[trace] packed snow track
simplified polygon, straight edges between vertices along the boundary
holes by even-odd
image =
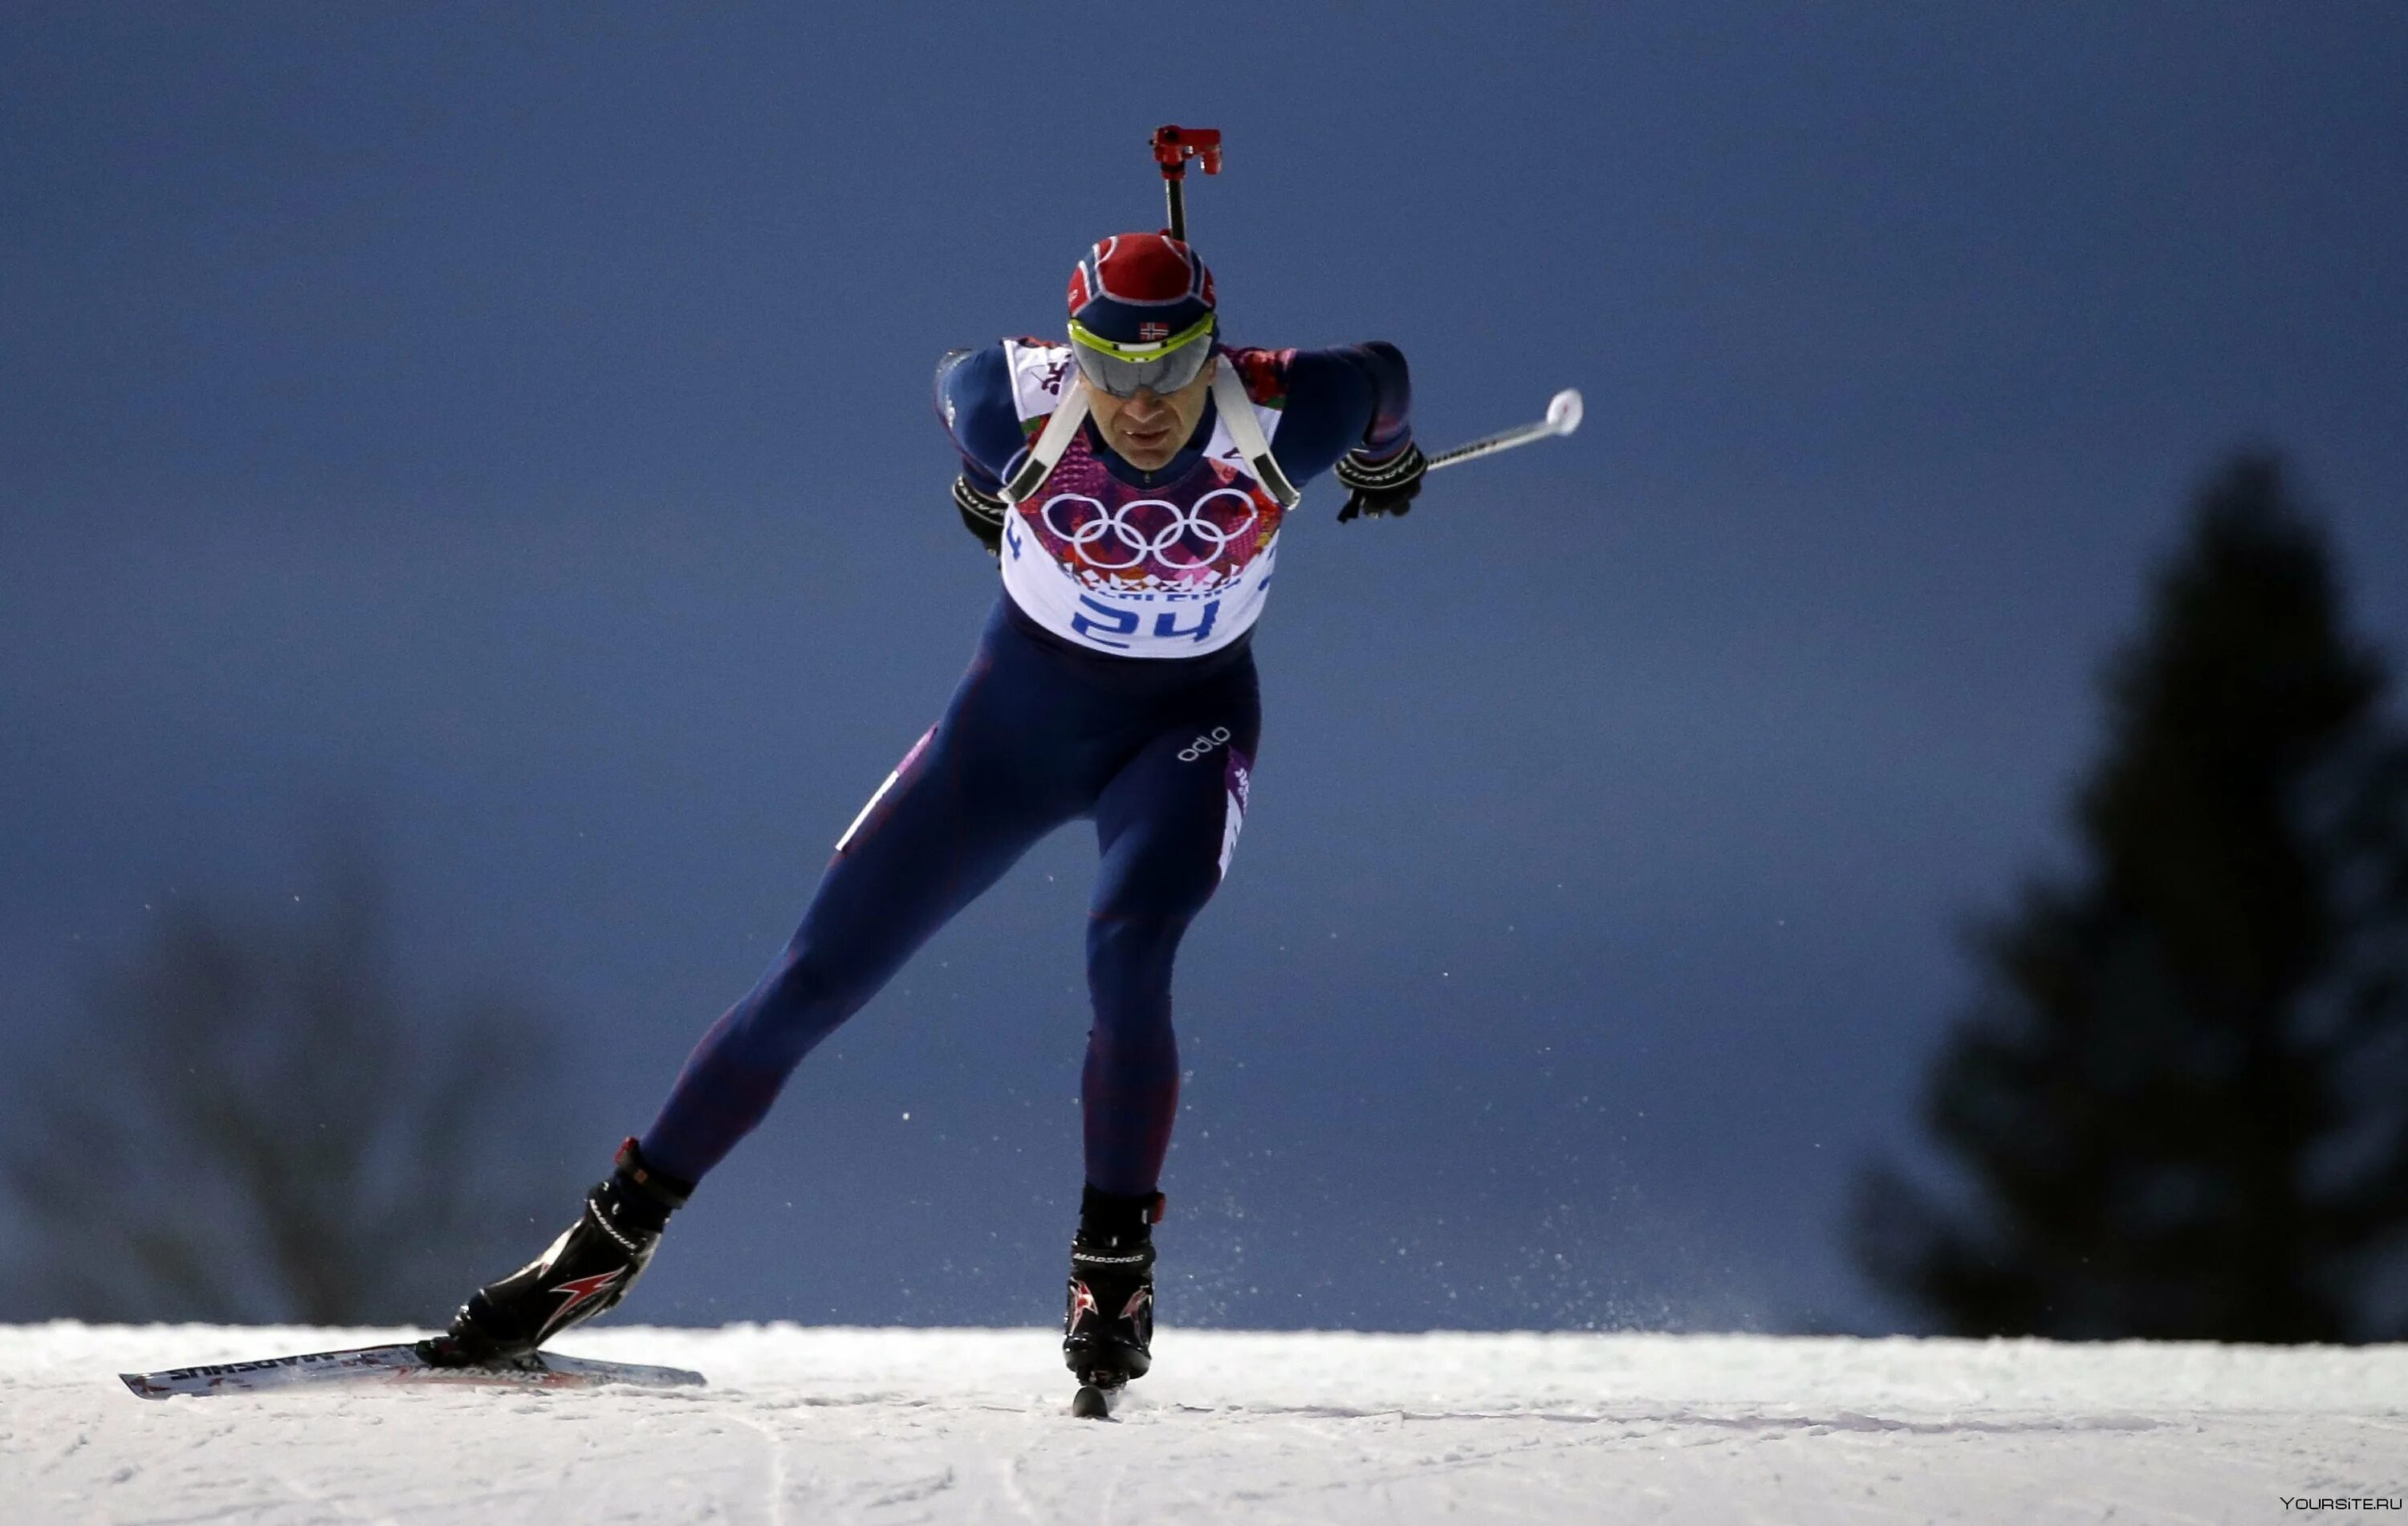
[[[116,1374],[390,1341],[392,1331],[0,1326],[0,1516],[12,1522],[724,1521],[743,1523],[1238,1521],[1409,1524],[1426,1520],[1683,1522],[2250,1522],[2389,1517],[2408,1490],[2408,1350],[1634,1335],[1375,1335],[1163,1332],[1155,1367],[1111,1422],[1073,1420],[1052,1332],[762,1328],[580,1331],[561,1343],[570,1355],[699,1369],[708,1389],[559,1390],[382,1386],[147,1401],[131,1396]]]

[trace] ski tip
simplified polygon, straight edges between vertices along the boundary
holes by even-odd
[[[1082,1385],[1077,1391],[1071,1403],[1071,1414],[1076,1418],[1090,1419],[1107,1419],[1111,1418],[1111,1397],[1108,1391],[1091,1385]]]
[[[150,1399],[164,1399],[171,1396],[174,1389],[151,1383],[146,1375],[133,1374],[119,1374],[119,1377],[136,1397]]]

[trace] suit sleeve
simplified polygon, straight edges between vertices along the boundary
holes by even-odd
[[[996,495],[1010,463],[1025,442],[1013,401],[1003,347],[998,343],[976,350],[953,350],[939,360],[935,378],[935,408],[961,458],[964,477],[982,494]]]
[[[1272,451],[1288,478],[1299,483],[1330,468],[1347,452],[1359,449],[1374,461],[1389,458],[1412,442],[1410,375],[1404,356],[1394,344],[1376,340],[1357,345],[1275,353],[1268,357],[1279,373],[1286,398]]]

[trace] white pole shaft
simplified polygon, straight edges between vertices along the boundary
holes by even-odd
[[[1554,396],[1543,420],[1480,438],[1429,457],[1426,470],[1435,470],[1553,437],[1571,435],[1579,426],[1583,413],[1583,403],[1577,389],[1566,389]]]

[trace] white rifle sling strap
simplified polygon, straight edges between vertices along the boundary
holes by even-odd
[[[1253,404],[1233,365],[1225,356],[1211,385],[1222,422],[1257,480],[1284,511],[1293,509],[1300,499],[1300,492],[1291,483],[1273,456]]]
[[[1016,507],[1035,494],[1054,470],[1086,420],[1089,411],[1088,394],[1082,378],[1073,375],[1037,440],[1020,466],[1001,486],[1003,497]]]

